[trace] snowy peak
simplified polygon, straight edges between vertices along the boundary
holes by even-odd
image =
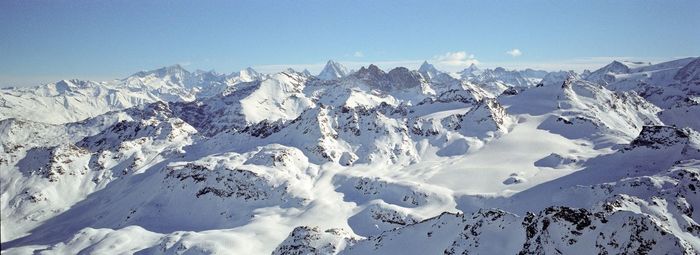
[[[194,73],[189,72],[177,63],[176,65],[169,66],[149,71],[142,71],[134,74],[124,79],[123,81],[127,86],[134,87],[140,87],[152,89],[159,89],[162,91],[166,90],[171,91],[185,89],[189,89],[197,86],[197,78]],[[184,91],[179,91],[178,94],[187,93]]]
[[[50,83],[45,85],[46,86],[41,87],[43,93],[50,95],[62,95],[67,93],[72,92],[98,85],[93,82],[80,80],[76,79],[72,79],[70,80],[61,80],[54,83]],[[35,91],[39,93],[39,90]]]
[[[520,87],[525,87],[534,86],[536,82],[523,76],[520,71],[513,70],[511,71],[501,67],[498,67],[494,69],[487,69],[477,75],[467,76],[466,78],[473,82],[482,83],[499,83],[504,84],[509,86]]]
[[[348,69],[339,63],[332,60],[329,60],[326,64],[323,70],[319,73],[318,78],[324,80],[333,80],[338,79],[344,77],[348,74]]]
[[[426,79],[431,80],[435,78],[440,74],[443,73],[438,70],[431,64],[430,64],[426,61],[424,61],[418,70],[418,72],[426,78]]]
[[[305,69],[301,72],[304,76],[309,77],[313,76],[312,75],[311,72],[307,69]]]
[[[252,68],[251,67],[247,67],[247,68],[241,70],[235,75],[240,81],[245,82],[249,82],[253,81],[260,80],[262,79],[262,75]]]
[[[590,75],[586,76],[586,80],[604,85],[606,85],[615,82],[615,74],[624,74],[630,72],[630,67],[627,65],[619,61],[613,61],[613,62],[591,73]]]
[[[437,71],[437,69],[431,64],[426,61],[424,61],[419,68],[419,72]]]
[[[356,241],[348,232],[342,229],[330,229],[322,231],[317,227],[299,226],[292,231],[288,238],[273,251],[272,255],[299,254],[335,254],[349,243],[352,243]]]
[[[623,63],[619,61],[616,60],[614,61],[602,68],[602,69],[607,71],[609,72],[622,73],[629,72],[630,67]]]
[[[160,68],[155,70],[147,71],[142,71],[135,74],[134,75],[142,78],[150,76],[154,76],[158,78],[165,79],[167,78],[175,80],[179,80],[181,81],[187,78],[191,75],[191,73],[178,64],[174,65]]]
[[[476,66],[476,65],[472,63],[470,66],[464,69],[459,73],[464,76],[465,75],[471,75],[476,73],[481,70]]]

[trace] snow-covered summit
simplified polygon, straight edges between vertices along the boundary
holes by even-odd
[[[419,68],[418,71],[420,73],[427,79],[430,80],[436,78],[439,74],[443,73],[438,70],[431,64],[430,64],[426,61],[424,61]]]
[[[465,79],[469,79],[475,77],[475,76],[480,74],[481,70],[473,63],[468,67],[459,72],[460,77]]]
[[[339,63],[332,60],[329,60],[326,64],[323,70],[319,73],[318,78],[324,80],[331,80],[338,79],[344,77],[349,74],[348,70],[346,67]]]
[[[609,64],[593,72],[586,77],[586,80],[606,85],[610,83],[614,82],[615,79],[614,74],[624,74],[630,72],[630,67],[627,65],[619,61],[614,61]]]
[[[261,80],[264,76],[252,68],[251,67],[247,67],[247,68],[241,70],[233,73],[228,76],[228,79],[235,79],[242,82],[249,82],[259,80]]]

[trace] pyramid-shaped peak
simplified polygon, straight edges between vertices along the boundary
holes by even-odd
[[[427,72],[436,71],[438,70],[434,67],[435,66],[431,64],[427,61],[424,61],[419,68],[419,72]]]
[[[626,64],[620,61],[614,60],[614,61],[602,68],[604,70],[608,72],[621,73],[625,73],[629,72],[630,67]]]
[[[468,67],[459,72],[459,74],[462,78],[466,78],[475,76],[481,70],[473,63]]]
[[[328,60],[323,70],[319,73],[318,78],[324,80],[332,80],[341,78],[347,75],[348,71],[346,67],[345,67],[341,64],[332,60]]]
[[[473,63],[468,67],[463,70],[469,72],[479,71],[480,69]]]
[[[312,76],[311,72],[307,69],[304,69],[301,73],[305,76]]]
[[[609,64],[587,75],[585,75],[587,80],[596,83],[600,84],[605,85],[615,82],[616,80],[615,74],[622,74],[629,73],[631,68],[627,65],[619,61],[615,60]]]
[[[429,80],[431,80],[439,76],[442,72],[436,69],[434,65],[431,64],[426,61],[424,61],[421,65],[418,71],[423,77]]]

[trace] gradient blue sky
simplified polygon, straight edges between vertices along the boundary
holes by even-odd
[[[680,57],[700,55],[700,1],[375,1],[91,1],[75,0],[34,1],[2,0],[0,4],[0,86],[31,85],[67,78],[104,80],[124,77],[134,72],[179,63],[190,69],[216,70],[227,73],[249,66],[268,72],[279,70],[286,66],[318,72],[327,59],[334,59],[353,68],[369,63],[377,63],[386,68],[398,65],[416,68],[422,60],[429,60],[441,68],[452,71],[474,62],[483,67],[503,66],[510,68],[574,69],[595,68],[614,59],[629,59],[656,62]],[[518,48],[522,54],[516,57],[505,52]]]

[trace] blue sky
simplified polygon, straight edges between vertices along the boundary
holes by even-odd
[[[0,2],[0,86],[18,85],[23,86],[69,78],[105,80],[124,77],[134,72],[179,63],[190,69],[216,70],[227,73],[249,66],[268,72],[289,67],[319,71],[327,59],[334,59],[353,68],[370,63],[378,63],[384,68],[400,65],[415,68],[424,60],[432,61],[440,68],[451,71],[458,70],[471,63],[484,67],[504,66],[508,68],[581,69],[598,67],[616,58],[656,62],[675,58],[700,55],[700,1],[417,1],[102,1],[26,1],[4,0]]]

